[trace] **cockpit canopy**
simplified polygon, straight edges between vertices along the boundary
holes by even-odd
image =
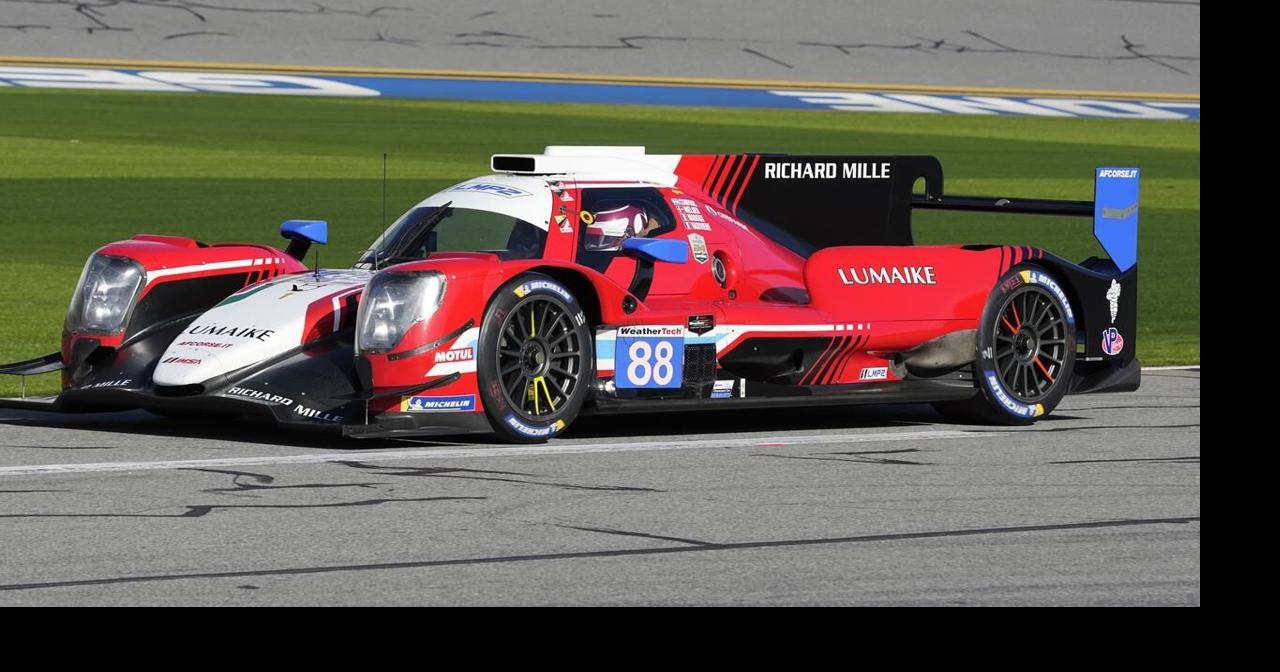
[[[431,196],[409,210],[387,229],[360,257],[356,264],[357,268],[378,268],[393,264],[424,259],[433,252],[492,252],[504,260],[540,258],[543,253],[549,228],[548,218],[551,208],[551,190],[541,178],[518,176],[487,176],[458,184]]]

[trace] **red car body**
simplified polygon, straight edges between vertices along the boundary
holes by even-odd
[[[352,271],[309,271],[300,259],[313,238],[295,231],[289,251],[256,245],[207,245],[182,237],[140,236],[103,247],[94,256],[121,260],[111,273],[144,278],[114,332],[80,328],[70,314],[59,354],[2,367],[0,372],[23,375],[62,368],[64,392],[53,399],[5,400],[3,405],[66,411],[144,408],[158,411],[267,415],[288,426],[337,428],[354,437],[494,430],[513,440],[542,440],[560,432],[581,412],[657,411],[848,403],[933,402],[999,422],[1034,421],[1068,392],[1135,390],[1136,264],[1098,258],[1076,265],[1036,248],[1001,245],[912,245],[911,208],[1092,215],[1101,203],[942,196],[941,167],[931,157],[797,157],[754,155],[649,156],[637,148],[549,148],[545,155],[495,155],[493,175],[462,183],[428,199],[375,243],[373,255]],[[418,258],[380,261],[378,249],[402,243],[412,217],[449,219],[486,213],[519,218],[503,250],[437,250],[439,222],[424,223]],[[384,326],[361,302],[389,276],[431,279],[437,307],[404,327],[390,347],[367,347]],[[1006,344],[1028,379],[1010,383],[988,375]],[[1021,324],[1042,310],[1057,321],[1040,334]],[[552,335],[537,336],[539,307],[554,318]],[[498,371],[518,366],[530,380],[511,383]],[[584,360],[551,341],[581,342]],[[88,316],[91,295],[70,311]],[[560,374],[545,360],[568,362]],[[487,350],[485,338],[506,329]]]

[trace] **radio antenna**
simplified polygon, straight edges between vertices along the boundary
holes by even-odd
[[[387,194],[387,162],[388,156],[385,150],[382,155],[382,210],[380,224],[380,229],[384,229],[387,225],[386,220]],[[377,257],[379,257],[375,249],[374,256],[374,271],[379,270]]]

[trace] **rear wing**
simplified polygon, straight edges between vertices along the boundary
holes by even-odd
[[[912,195],[912,208],[923,209],[1041,215],[1092,217],[1094,222],[1094,236],[1121,273],[1127,271],[1137,263],[1137,248],[1140,169],[1133,167],[1100,167],[1095,170],[1095,192],[1093,201],[1082,201],[950,195],[946,196]]]

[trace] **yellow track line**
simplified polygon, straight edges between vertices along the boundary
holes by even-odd
[[[6,56],[0,56],[0,65],[20,66],[101,67],[111,68],[184,70],[418,78],[651,85],[703,87],[708,86],[755,89],[809,89],[843,91],[942,94],[964,94],[1033,97],[1074,97],[1100,99],[1128,99],[1200,103],[1200,94],[1171,93],[974,86],[951,86],[886,83],[882,84],[686,77],[609,75],[468,70],[412,69],[346,66],[313,66],[219,62]]]

